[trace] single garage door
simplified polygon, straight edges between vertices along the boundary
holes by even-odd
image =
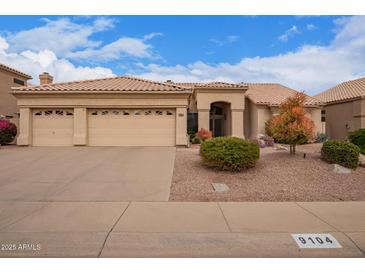
[[[175,146],[175,109],[90,109],[88,112],[88,144],[92,146]]]
[[[33,111],[33,146],[73,146],[73,109],[37,109]]]

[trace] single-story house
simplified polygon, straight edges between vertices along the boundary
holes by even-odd
[[[31,79],[31,76],[10,67],[0,63],[0,115],[2,115],[13,122],[18,125],[18,109],[15,97],[10,94],[9,91],[12,87],[16,87],[27,86],[27,81]]]
[[[315,96],[315,98],[319,100],[325,104],[322,114],[326,124],[326,133],[330,139],[347,139],[349,132],[362,128],[365,128],[365,77],[358,79],[349,81],[342,83]]]
[[[286,98],[298,92],[277,84],[234,84],[218,82],[206,83],[176,83],[169,81],[162,83],[128,76],[53,84],[50,74],[40,74],[41,85],[18,88],[13,88],[12,93],[17,99],[20,110],[20,134],[17,141],[19,145],[54,146],[88,145],[93,146],[185,146],[189,143],[187,134],[189,130],[203,128],[211,130],[214,136],[235,136],[243,138],[253,138],[259,133],[264,133],[265,121],[277,112],[279,104]],[[320,103],[309,95],[306,105],[309,114],[317,125],[320,125]]]
[[[227,135],[231,135],[230,128],[234,118],[228,116],[237,108],[237,111],[243,111],[243,134],[245,138],[252,139],[256,139],[258,134],[265,134],[265,123],[274,115],[278,114],[280,104],[287,98],[300,92],[277,83],[242,83],[237,85],[226,83],[210,83],[206,84],[196,83],[174,83],[183,87],[188,87],[194,90],[192,100],[190,100],[188,114],[192,115],[195,114],[199,117],[197,128],[209,128],[215,136]],[[321,103],[316,99],[307,95],[305,105],[306,111],[309,117],[314,121],[316,133],[324,132],[323,124],[321,122]],[[235,88],[240,95],[231,95]],[[203,117],[209,113],[209,120]],[[241,124],[240,120],[235,122]],[[173,83],[169,81],[166,83]]]

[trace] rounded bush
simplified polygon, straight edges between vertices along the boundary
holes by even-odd
[[[5,119],[0,119],[0,144],[3,145],[11,143],[14,139],[17,133],[17,130],[16,125]]]
[[[251,141],[244,140],[236,137],[217,137],[203,142],[200,148],[200,154],[205,164],[211,167],[217,168],[223,170],[236,171],[240,171],[247,168],[254,167],[256,162],[259,158],[259,146],[255,143]]]
[[[355,145],[349,142],[345,141],[327,141],[323,143],[321,151],[321,155],[324,160],[330,163],[334,163],[350,168],[354,169],[358,166],[359,160],[360,149]]]
[[[360,148],[360,152],[365,155],[365,128],[363,128],[355,131],[349,134],[349,138],[350,142],[354,144]]]

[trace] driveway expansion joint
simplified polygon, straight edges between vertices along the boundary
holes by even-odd
[[[34,210],[29,212],[30,213],[25,214],[12,222],[1,227],[0,228],[0,232],[7,232],[3,230],[23,220],[48,206],[51,202],[45,202],[44,205],[40,206],[39,208],[35,209]]]
[[[319,216],[308,209],[301,205],[297,202],[294,202],[297,206],[301,208],[310,214],[326,224],[334,229],[336,230],[334,231],[342,232],[342,233],[344,232],[340,230],[336,227],[323,219]]]
[[[347,237],[350,241],[350,243],[351,241],[353,245],[361,252],[365,255],[365,250],[362,249],[349,235],[345,232],[342,233],[346,236],[344,237]]]
[[[221,207],[220,202],[217,202],[218,208],[220,209],[220,213],[221,212],[224,219],[228,228],[229,232],[232,233],[233,231],[230,226],[228,221],[225,215],[224,214],[223,209]]]
[[[108,232],[103,243],[99,253],[97,257],[100,257],[108,239],[113,230],[122,217],[129,207],[131,203],[132,202],[128,202],[127,206],[126,207],[122,212],[121,214],[117,219],[111,228]]]

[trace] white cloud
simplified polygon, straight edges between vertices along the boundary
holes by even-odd
[[[38,51],[47,50],[51,50],[58,56],[62,57],[77,49],[84,48],[93,48],[100,45],[102,41],[98,41],[90,39],[91,35],[97,32],[104,31],[114,26],[114,21],[111,19],[110,18],[97,18],[92,24],[78,24],[73,22],[68,18],[63,18],[55,20],[43,19],[45,23],[43,26],[37,27],[11,34],[6,38],[11,46],[11,52],[19,52],[25,50]]]
[[[215,44],[220,47],[225,45],[228,44],[234,43],[238,41],[240,37],[241,36],[234,35],[231,35],[227,36],[223,39],[217,39],[213,38],[209,39],[210,42]]]
[[[68,54],[67,57],[73,59],[87,59],[101,61],[105,61],[116,60],[121,58],[131,56],[129,57],[145,58],[156,59],[160,56],[152,50],[153,46],[144,42],[149,40],[156,36],[161,34],[152,33],[147,35],[142,39],[127,37],[123,37],[102,47],[95,49],[89,49],[78,51],[73,52]]]
[[[227,35],[227,39],[226,37],[228,43],[233,43],[239,40],[240,36],[234,35],[229,35],[228,37]]]
[[[316,29],[317,27],[313,24],[307,24],[306,27],[308,31],[311,31]]]
[[[269,57],[242,58],[238,63],[231,64],[227,63],[209,64],[200,61],[186,65],[166,66],[151,64],[143,68],[139,75],[150,79],[161,80],[171,79],[175,81],[222,81],[239,82],[243,81],[248,82],[277,82],[300,90],[304,90],[312,94],[322,91],[343,81],[356,78],[365,75],[365,16],[359,16],[355,17],[347,17],[335,21],[336,31],[335,38],[327,46],[305,45],[292,52]]]
[[[9,45],[6,40],[2,37],[0,35],[0,52],[4,51],[8,49]]]
[[[38,84],[38,74],[44,71],[48,72],[54,76],[55,81],[59,82],[114,76],[112,70],[108,68],[99,66],[95,67],[74,65],[70,60],[84,61],[91,63],[114,60],[118,60],[122,58],[146,58],[155,59],[159,58],[158,54],[153,51],[153,46],[147,42],[154,38],[164,34],[157,32],[146,34],[143,38],[121,37],[109,43],[105,44],[101,41],[93,39],[92,35],[96,33],[106,31],[114,27],[115,20],[108,17],[98,17],[88,23],[82,23],[78,20],[72,20],[66,17],[54,20],[42,18],[43,25],[41,26],[9,34],[5,37],[0,37],[0,62],[16,68],[29,74],[34,78],[31,83]]]
[[[292,27],[285,31],[285,33],[279,36],[278,39],[279,40],[283,42],[287,42],[289,38],[290,38],[300,33],[299,28],[298,30],[297,26],[293,25]]]
[[[155,37],[159,36],[163,36],[163,33],[159,32],[154,32],[149,34],[148,34],[144,36],[143,40],[146,41],[153,39]]]
[[[107,44],[97,40],[92,39],[91,36],[96,33],[108,30],[114,27],[115,20],[107,17],[98,17],[91,23],[76,23],[67,18],[62,18],[55,20],[43,19],[45,25],[11,34],[6,38],[10,45],[11,52],[19,52],[27,50],[37,52],[45,50],[49,50],[55,53],[57,57],[72,59],[90,59],[90,62],[115,60],[120,58],[129,56],[139,58],[157,58],[158,54],[153,52],[152,45],[145,43],[157,36],[162,36],[162,33],[155,32],[146,35],[141,39],[129,37],[121,37]]]
[[[18,53],[7,52],[6,46],[3,50],[0,50],[0,62],[14,68],[33,76],[32,84],[39,84],[38,75],[43,72],[46,71],[53,75],[56,82],[62,82],[76,80],[92,79],[115,76],[111,69],[103,67],[76,66],[64,58],[58,59],[54,52],[46,49],[37,52],[28,50]],[[7,45],[7,41],[1,37],[0,41],[2,45]]]

